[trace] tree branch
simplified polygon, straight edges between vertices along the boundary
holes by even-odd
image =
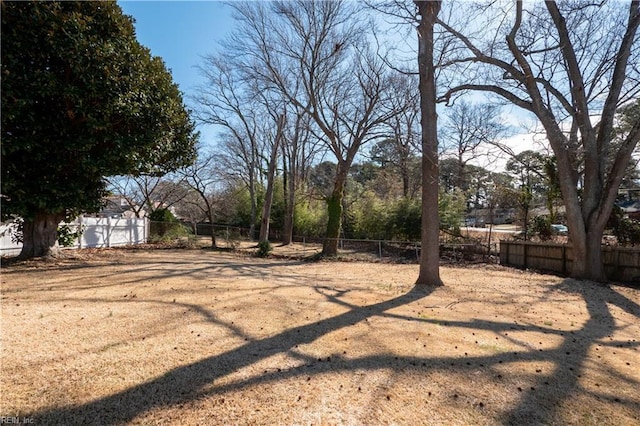
[[[630,161],[633,152],[640,141],[640,118],[638,118],[618,151],[604,190],[602,196],[601,206],[613,206],[618,193],[614,188],[618,188],[624,178],[625,172]],[[602,209],[598,218],[598,222],[605,223],[609,219],[610,209]]]
[[[506,89],[493,85],[465,84],[454,87],[448,90],[444,95],[440,96],[437,100],[438,103],[446,102],[449,107],[450,96],[456,93],[470,90],[477,91],[491,92],[496,94],[524,109],[531,112],[535,112],[531,101],[526,100],[519,97]]]
[[[557,5],[554,1],[547,1],[545,3],[559,35],[561,51],[568,69],[567,70],[571,84],[570,89],[572,95],[575,112],[574,117],[578,122],[581,133],[585,135],[589,134],[594,130],[590,121],[588,102],[585,91],[585,87],[583,78],[575,52],[575,48],[570,38],[565,19],[560,12]],[[593,142],[585,140],[587,150],[592,149],[596,156],[596,146],[591,146]]]
[[[603,108],[598,134],[597,145],[601,146],[605,141],[609,139],[613,131],[614,117],[617,109],[621,91],[624,84],[627,66],[631,51],[631,47],[634,41],[637,30],[640,24],[640,9],[638,1],[632,1],[630,7],[627,29],[624,35],[617,53],[611,84],[608,95]]]

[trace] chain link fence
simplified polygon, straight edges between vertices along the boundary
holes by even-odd
[[[150,242],[198,245],[203,246],[212,245],[211,237],[213,233],[216,248],[236,249],[248,247],[254,248],[257,243],[257,228],[253,233],[247,228],[221,224],[174,222],[150,222]],[[341,237],[337,239],[338,255],[347,258],[368,260],[377,259],[391,259],[402,262],[417,262],[420,257],[420,242],[414,241],[355,239]],[[440,251],[443,261],[459,262],[464,261],[494,261],[499,253],[499,242],[488,243],[482,236],[462,235],[454,235],[442,232],[440,243]],[[276,250],[275,254],[285,251],[289,256],[304,257],[319,253],[326,239],[322,237],[296,235],[292,237],[292,243],[287,250]],[[276,231],[272,231],[269,240],[274,247],[280,247],[281,235]]]

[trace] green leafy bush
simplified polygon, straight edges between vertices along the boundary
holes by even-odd
[[[438,204],[440,224],[440,229],[449,231],[455,235],[460,235],[460,226],[464,219],[466,207],[466,195],[462,190],[456,189],[450,192],[440,191]]]
[[[351,205],[350,209],[347,213],[348,217],[346,221],[350,225],[351,237],[361,239],[385,239],[390,236],[389,227],[389,212],[391,203],[386,203],[371,191],[366,191],[359,200]],[[347,223],[342,226],[346,228]],[[345,228],[345,235],[347,233]]]
[[[169,209],[165,208],[159,208],[150,213],[149,218],[151,221],[166,222],[178,222],[174,215]]]
[[[75,227],[75,230],[67,224],[62,224],[57,229],[57,240],[59,245],[63,247],[72,247],[75,243],[81,236],[84,230],[80,227]]]
[[[258,244],[258,249],[256,253],[257,257],[268,257],[271,253],[273,249],[273,248],[269,241],[265,240],[264,241],[260,241]]]
[[[389,219],[388,226],[392,233],[392,237],[402,240],[418,241],[421,237],[421,204],[420,200],[414,199],[402,198],[392,207]]]
[[[615,231],[615,235],[617,239],[619,244],[623,246],[634,246],[640,244],[640,221],[635,220],[631,219],[622,219],[619,226]]]
[[[548,215],[541,215],[535,217],[530,221],[528,229],[529,235],[534,236],[538,236],[541,241],[547,241],[551,239],[553,232],[551,225],[551,221]]]
[[[3,237],[5,234],[9,234],[12,242],[15,243],[23,243],[23,239],[24,219],[18,217],[9,222],[6,230],[2,234]]]
[[[617,240],[619,245],[624,246],[634,246],[640,243],[640,221],[623,217],[624,213],[620,207],[615,206],[608,222],[608,228],[610,228]]]
[[[188,236],[188,230],[180,223],[178,221],[170,210],[163,208],[154,211],[149,215],[150,223],[150,242],[165,242]]]
[[[294,217],[294,235],[309,237],[319,237],[323,236],[326,228],[327,218],[327,209],[325,201],[312,200],[310,201],[303,201],[296,203]]]

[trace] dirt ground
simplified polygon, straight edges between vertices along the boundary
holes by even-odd
[[[3,265],[1,280],[1,416],[16,416],[36,424],[157,424],[175,420],[187,424],[221,424],[470,425],[517,424],[636,425],[640,423],[640,289],[591,283],[488,265],[462,267],[442,266],[441,274],[446,286],[433,289],[415,289],[418,265],[379,263],[261,259],[237,253],[202,250],[156,250],[110,249],[67,252],[61,260]],[[301,252],[301,246],[286,249]]]

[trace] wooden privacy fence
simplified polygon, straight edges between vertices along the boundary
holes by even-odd
[[[528,268],[554,272],[566,275],[571,273],[573,261],[573,247],[565,244],[543,243],[512,241],[500,241],[500,264],[523,268]],[[602,251],[603,264],[608,278],[615,281],[634,282],[640,282],[640,248],[611,247],[603,246]]]

